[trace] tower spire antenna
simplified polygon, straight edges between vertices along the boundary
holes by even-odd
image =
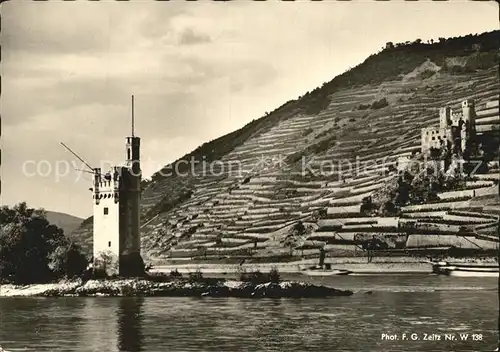
[[[94,173],[94,168],[90,165],[76,153],[72,150],[65,144],[62,142],[60,142],[61,145],[72,154],[77,158],[91,171],[88,172]]]
[[[131,109],[132,111],[131,110],[132,124],[132,137],[134,137],[134,95],[132,95]]]

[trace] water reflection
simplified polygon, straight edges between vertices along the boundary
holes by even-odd
[[[46,298],[0,298],[0,344],[9,350],[18,348],[30,351],[63,349],[68,350],[75,345],[75,341],[81,340],[80,328],[85,320],[83,316],[86,310],[85,301],[62,298],[58,299]],[[56,342],[46,337],[57,334],[58,338]]]
[[[336,297],[329,299],[299,299],[295,300],[199,298],[176,297],[120,298],[115,297],[21,298],[0,298],[0,344],[10,351],[73,352],[194,351],[216,352],[225,351],[320,351],[427,352],[444,351],[466,352],[491,350],[498,337],[497,324],[498,304],[495,280],[450,279],[435,277],[412,278],[400,277],[348,277],[331,279],[334,286],[356,287],[373,290],[373,294],[357,293],[349,297]],[[414,333],[476,333],[484,335],[482,341],[458,341],[450,345],[450,341],[381,341],[381,333]],[[487,288],[473,291],[467,289],[474,286]]]
[[[136,352],[143,351],[143,334],[142,330],[144,321],[144,313],[143,311],[144,297],[124,297],[120,299],[116,314],[117,318],[118,342],[117,347],[120,352]]]

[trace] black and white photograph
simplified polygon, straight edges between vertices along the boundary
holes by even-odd
[[[0,2],[1,91],[0,98],[0,352],[236,352],[240,351],[337,352],[499,352],[500,135],[499,82],[500,42],[498,1],[240,0],[156,1],[12,0]]]

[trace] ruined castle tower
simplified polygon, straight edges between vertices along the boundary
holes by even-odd
[[[451,108],[448,106],[444,106],[446,107],[441,107],[439,111],[440,123],[440,129],[446,129],[451,123]]]
[[[461,131],[461,147],[463,151],[469,148],[469,152],[473,152],[472,148],[476,138],[476,126],[475,122],[476,120],[475,109],[475,105],[473,99],[468,99],[463,101],[461,105],[462,109],[462,117],[464,121]]]
[[[103,175],[100,168],[94,168],[94,179],[93,198],[94,202],[93,223],[94,227],[93,234],[93,244],[94,268],[104,270],[108,275],[135,276],[143,275],[144,265],[140,252],[140,209],[141,187],[140,148],[140,138],[134,136],[133,113],[132,113],[132,136],[126,138],[126,166],[114,166],[109,172]],[[132,110],[133,112],[133,96],[132,98]]]
[[[428,154],[431,149],[443,149],[450,145],[452,153],[462,156],[473,153],[474,142],[476,134],[475,119],[475,108],[473,99],[466,99],[461,104],[461,111],[454,111],[447,106],[439,109],[439,127],[429,127],[421,129],[421,149],[423,154]]]

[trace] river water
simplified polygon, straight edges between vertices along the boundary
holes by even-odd
[[[86,298],[79,297],[59,298],[0,298],[0,344],[9,351],[110,351],[149,351],[153,352],[182,351],[364,351],[372,352],[407,351],[429,352],[434,351],[492,351],[496,348],[498,315],[497,280],[488,278],[455,278],[427,275],[413,276],[356,276],[334,277],[314,280],[335,287],[357,290],[351,297],[336,297],[325,299],[263,299],[259,300],[208,298]],[[424,340],[425,334],[441,336],[441,340]],[[397,340],[382,339],[382,334],[395,334]],[[445,333],[454,336],[455,340],[445,340]],[[369,289],[373,294],[364,294]]]

